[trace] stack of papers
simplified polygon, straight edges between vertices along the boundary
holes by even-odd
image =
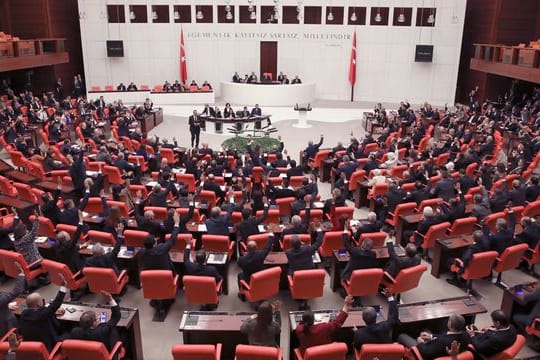
[[[207,230],[207,228],[205,224],[199,224],[198,227],[198,231],[201,232],[206,232]]]
[[[36,236],[35,243],[42,244],[47,242],[48,241],[48,237],[42,236],[38,236],[37,238]]]

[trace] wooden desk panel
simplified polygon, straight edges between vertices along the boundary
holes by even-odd
[[[14,181],[23,183],[28,184],[34,183],[40,180],[40,179],[34,176],[28,174],[24,172],[16,170],[12,170],[5,173],[4,175],[10,179],[14,180]]]
[[[469,235],[461,235],[461,236],[443,239],[438,239],[435,243],[432,262],[431,274],[438,279],[441,273],[447,270],[448,261],[450,257],[458,257],[462,251],[473,244],[473,238],[471,234]]]
[[[4,174],[5,173],[13,170],[13,167],[5,161],[0,159],[0,174]]]

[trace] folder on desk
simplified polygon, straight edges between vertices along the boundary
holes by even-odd
[[[44,236],[38,236],[37,238],[36,236],[35,243],[42,244],[47,242],[48,241],[48,237]]]
[[[321,263],[321,260],[320,256],[318,252],[316,252],[312,255],[313,263],[315,263],[316,264]]]
[[[217,253],[211,253],[208,255],[207,262],[209,264],[225,264],[225,263],[227,259],[227,254]]]
[[[205,224],[199,224],[198,227],[198,231],[201,232],[206,232],[207,230],[207,228]]]
[[[258,225],[258,228],[259,232],[263,233],[267,231],[266,230],[265,225]]]

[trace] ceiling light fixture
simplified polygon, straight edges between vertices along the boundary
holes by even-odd
[[[375,18],[376,23],[377,22],[381,22],[382,20],[382,16],[380,12],[380,8],[379,7],[376,15]]]
[[[233,18],[233,16],[231,12],[229,10],[226,14],[226,19],[228,20],[232,20]]]
[[[175,12],[174,10],[174,19],[176,20],[180,20],[181,18],[180,13],[177,9]]]
[[[401,7],[401,12],[399,16],[398,17],[397,21],[400,23],[404,23],[406,20],[404,13],[404,9],[402,8]]]
[[[256,12],[254,11],[253,10],[250,14],[250,19],[252,20],[256,20]]]
[[[354,8],[353,11],[351,15],[350,19],[352,22],[356,22],[358,19]]]
[[[332,12],[332,7],[329,8],[329,14],[328,12],[327,19],[328,21],[332,21],[334,20],[334,16]]]
[[[204,19],[204,16],[200,8],[199,8],[196,14],[196,18],[197,20],[201,20]]]
[[[130,11],[129,16],[131,21],[132,21],[136,19],[136,15],[135,15],[134,11]]]
[[[428,16],[428,17],[426,21],[429,24],[434,24],[435,22],[435,18],[433,12]]]
[[[154,21],[158,19],[158,15],[156,11],[152,11],[151,16]]]

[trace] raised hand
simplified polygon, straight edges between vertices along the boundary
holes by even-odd
[[[177,226],[179,225],[180,221],[180,215],[179,213],[175,211],[173,215],[174,224]]]

